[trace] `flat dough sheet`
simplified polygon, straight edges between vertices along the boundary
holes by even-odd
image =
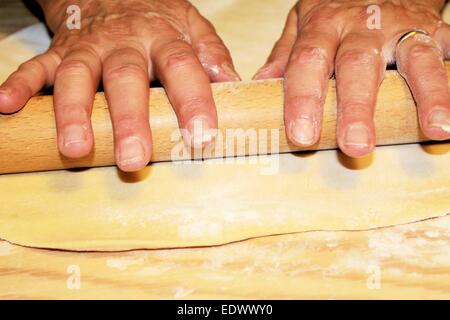
[[[74,171],[60,171],[0,176],[0,238],[25,246],[74,250],[101,250],[110,251],[143,248],[166,248],[217,245],[262,236],[317,230],[361,230],[400,224],[445,215],[450,212],[450,143],[424,146],[412,145],[378,148],[373,155],[364,159],[350,160],[337,151],[255,157],[189,163],[156,163],[137,174],[123,174],[113,167]],[[204,1],[195,1],[203,13],[211,19],[233,52],[236,64],[244,79],[248,79],[263,61],[281,31],[286,14],[294,1],[279,0],[266,3],[259,1]],[[8,52],[9,60],[0,59],[0,74],[3,78],[22,61],[36,52],[36,47],[27,45],[16,37],[11,37],[0,43],[0,53]],[[11,47],[14,51],[16,59],[11,59]],[[43,33],[38,27],[31,30]]]

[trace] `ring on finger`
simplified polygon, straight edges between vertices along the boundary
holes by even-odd
[[[405,41],[410,38],[420,34],[423,35],[428,36],[429,38],[430,34],[424,30],[420,29],[415,29],[410,31],[409,31],[402,35],[399,39],[397,43],[397,47],[398,47]]]

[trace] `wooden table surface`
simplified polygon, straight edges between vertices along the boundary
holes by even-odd
[[[244,299],[263,298],[281,299],[308,298],[334,299],[339,298],[405,298],[450,299],[450,216],[437,218],[370,230],[322,232],[308,232],[258,238],[221,246],[204,248],[187,248],[167,250],[144,250],[110,253],[69,252],[21,247],[0,240],[0,298],[6,299],[113,298],[193,299],[230,298]],[[0,0],[0,40],[4,35],[38,20],[27,12],[21,2],[12,0]]]

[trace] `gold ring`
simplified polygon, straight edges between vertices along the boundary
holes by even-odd
[[[410,31],[401,36],[397,43],[397,47],[403,42],[409,38],[414,36],[420,34],[428,36],[430,36],[429,33],[423,30],[419,29],[415,29],[415,30]]]

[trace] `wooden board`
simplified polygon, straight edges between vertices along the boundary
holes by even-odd
[[[199,153],[189,150],[179,151],[183,145],[176,118],[163,89],[153,89],[151,94],[150,111],[150,119],[154,143],[153,148],[152,162],[199,158],[204,158],[258,154],[269,154],[303,150],[320,150],[337,148],[336,135],[336,89],[334,80],[330,81],[324,112],[323,124],[319,144],[306,148],[296,147],[287,141],[283,119],[283,80],[268,80],[244,82],[212,84],[218,115],[220,131],[212,148]],[[52,96],[41,96],[32,98],[22,111],[11,115],[0,115],[0,153],[9,155],[0,159],[0,174],[4,173],[25,172],[79,167],[94,167],[114,164],[113,136],[111,122],[105,97],[101,92],[95,96],[92,118],[95,141],[95,146],[90,155],[82,159],[69,159],[62,156],[57,149],[56,134]],[[426,141],[419,127],[415,104],[408,87],[403,79],[394,71],[388,71],[380,89],[375,118],[377,145],[385,145],[411,143]],[[447,66],[450,85],[450,61]],[[243,147],[239,148],[238,143],[243,143]],[[263,149],[260,142],[264,142]]]

